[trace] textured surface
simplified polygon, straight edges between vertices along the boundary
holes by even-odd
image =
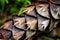
[[[45,40],[41,38],[40,35],[44,35],[44,34],[47,35],[48,34],[48,36],[53,37],[57,37],[55,36],[60,37],[60,29],[59,31],[60,27],[60,11],[59,13],[60,9],[60,4],[59,6],[51,3],[46,3],[48,2],[44,3],[39,3],[39,1],[36,5],[32,5],[28,7],[24,10],[24,13],[20,16],[16,16],[15,14],[12,18],[12,20],[5,22],[0,28],[0,40],[27,40],[25,39],[30,40]],[[43,1],[44,1],[45,0],[43,0]],[[50,5],[49,6],[49,4],[50,4]],[[46,34],[46,33],[47,33],[47,34]]]

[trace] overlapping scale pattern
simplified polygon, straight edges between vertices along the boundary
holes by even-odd
[[[50,3],[51,1],[53,2],[52,0],[50,0],[50,2],[48,3],[47,0],[46,1],[45,0],[41,0],[41,1],[39,0],[38,1],[40,1],[40,2],[37,3],[38,4],[32,5],[28,7],[24,10],[24,13],[23,12],[21,16],[13,16],[13,19],[10,20],[11,20],[6,22],[0,27],[0,38],[1,40],[33,40],[33,39],[36,39],[36,40],[41,40],[41,38],[40,37],[38,37],[41,32],[44,33],[44,32],[47,32],[50,34],[49,36],[52,36],[52,37],[57,36],[60,37],[60,35],[58,35],[58,32],[60,34],[60,31],[59,28],[60,28],[60,12],[59,11],[60,11],[60,5],[56,5],[58,1],[60,2],[59,0],[56,1],[54,1],[54,3]],[[56,3],[55,5],[54,3]],[[59,2],[58,4],[60,4]],[[56,34],[55,32],[57,32]],[[40,2],[42,2],[40,3]],[[52,32],[50,33],[50,32]],[[45,2],[44,1],[45,1]],[[57,30],[58,29],[58,30]],[[55,33],[55,34],[54,34]],[[38,36],[37,35],[38,35]]]

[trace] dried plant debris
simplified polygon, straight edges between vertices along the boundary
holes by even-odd
[[[51,2],[56,4],[60,4],[60,0],[50,0]]]
[[[17,17],[13,19],[14,23],[15,26],[20,29],[25,29],[26,28],[25,25],[25,17]]]
[[[50,18],[49,11],[48,6],[49,8],[48,4],[38,4],[36,7],[36,9],[39,15],[49,18]]]
[[[28,23],[26,23],[28,27],[27,29],[30,28],[30,30],[36,30],[37,19],[33,17],[27,16],[26,17],[26,22]]]
[[[52,14],[53,18],[58,19],[60,19],[60,6],[52,4],[50,4],[51,16]]]
[[[49,24],[49,22],[50,20],[44,18],[38,15],[38,30],[42,31],[46,31],[45,30]]]

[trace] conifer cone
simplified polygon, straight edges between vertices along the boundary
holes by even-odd
[[[0,27],[0,39],[3,40],[45,40],[40,36],[44,35],[44,34],[49,36],[50,37],[57,37],[55,36],[60,37],[60,2],[59,4],[60,1],[58,0],[53,1],[55,0],[36,0],[38,1],[34,4],[28,6],[23,12],[20,16],[16,15],[13,15],[11,20],[10,18],[9,20],[7,19],[5,23]],[[35,1],[34,0],[34,2],[35,2]],[[8,20],[8,21],[7,22],[7,20]]]

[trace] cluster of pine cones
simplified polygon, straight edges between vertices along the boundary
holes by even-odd
[[[50,37],[60,37],[60,0],[38,0],[38,2],[34,4],[28,6],[23,12],[20,16],[14,15],[13,14],[12,19],[7,19],[4,24],[0,27],[0,40],[43,40],[41,36],[44,35],[46,35]],[[8,16],[8,18],[9,18],[9,17]]]

